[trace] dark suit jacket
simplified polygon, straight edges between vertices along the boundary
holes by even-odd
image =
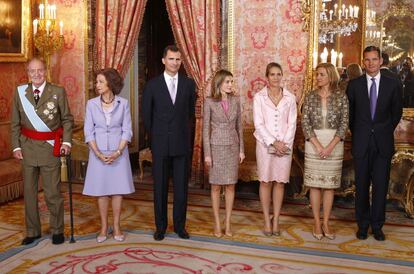
[[[183,75],[178,75],[178,83],[175,103],[173,105],[163,73],[157,77],[150,80],[144,88],[142,103],[142,112],[145,129],[151,134],[151,146],[152,154],[158,156],[175,156],[188,154],[191,150],[190,143],[190,120],[194,117],[196,93],[195,92],[195,82]]]
[[[389,78],[392,78],[398,80],[401,84],[401,81],[399,75],[396,73],[387,68],[381,68],[380,71],[381,75],[386,76]]]
[[[371,133],[375,139],[380,155],[384,157],[392,157],[394,150],[394,130],[400,121],[402,114],[402,91],[401,86],[398,81],[381,74],[375,115],[374,120],[371,119],[370,106],[367,81],[365,74],[360,77],[350,81],[347,88],[347,93],[349,101],[349,127],[352,133],[352,151],[354,158],[363,157],[368,149]]]

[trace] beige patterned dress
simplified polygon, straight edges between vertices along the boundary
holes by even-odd
[[[348,101],[345,94],[339,91],[331,95],[327,102],[327,107],[322,108],[321,98],[314,90],[305,100],[302,122],[305,138],[305,157],[304,180],[304,186],[311,187],[329,189],[339,188],[341,184],[342,165],[344,150],[344,142],[340,141],[335,147],[329,157],[321,159],[313,145],[309,140],[312,137],[316,137],[323,146],[327,146],[334,137],[338,136],[343,140],[347,129],[348,121]]]

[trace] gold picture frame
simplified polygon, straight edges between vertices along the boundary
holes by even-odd
[[[31,33],[31,0],[23,0],[19,1],[11,0],[0,0],[0,62],[25,62],[29,59],[32,52],[30,47]]]

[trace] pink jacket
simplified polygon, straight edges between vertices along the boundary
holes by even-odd
[[[262,90],[255,94],[253,101],[253,118],[255,129],[254,135],[257,141],[267,146],[271,144],[276,140],[285,142],[291,150],[292,149],[296,128],[297,112],[296,99],[294,95],[287,90],[283,88],[283,96],[277,107],[276,107],[268,96],[268,91],[266,86]]]

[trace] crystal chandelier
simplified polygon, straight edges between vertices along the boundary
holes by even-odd
[[[334,43],[334,39],[336,35],[341,36],[348,36],[352,33],[356,31],[358,27],[358,19],[359,7],[355,5],[351,5],[347,6],[344,4],[340,7],[337,3],[333,4],[331,0],[321,0],[321,7],[319,17],[319,43],[321,44]]]

